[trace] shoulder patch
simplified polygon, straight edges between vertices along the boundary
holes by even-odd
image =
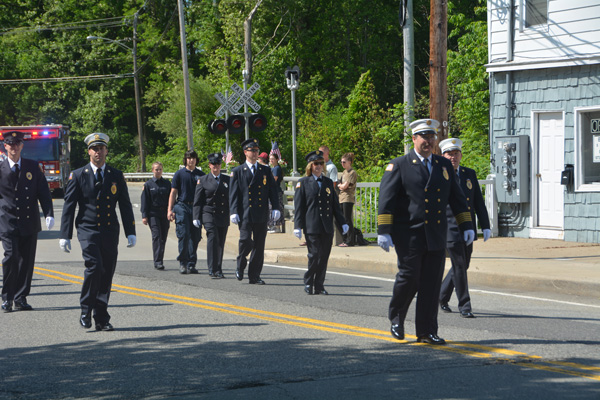
[[[392,163],[389,163],[385,169],[385,171],[389,172],[393,170],[394,166]]]
[[[301,183],[299,180],[296,185],[296,189],[300,188],[301,184]]]
[[[73,176],[73,172],[71,172],[68,179],[71,180],[72,180]]]

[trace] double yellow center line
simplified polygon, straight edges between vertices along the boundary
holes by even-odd
[[[178,304],[245,317],[334,333],[397,343],[403,343],[413,346],[426,346],[437,350],[456,353],[470,357],[494,359],[499,362],[512,363],[521,367],[532,368],[600,381],[600,368],[576,363],[546,360],[541,357],[511,350],[469,343],[448,341],[446,346],[433,346],[415,342],[399,341],[391,337],[391,332],[350,325],[255,309],[246,307],[177,295],[113,284],[112,291],[130,295]],[[78,276],[44,268],[36,267],[35,273],[50,278],[81,285],[83,278]],[[405,335],[412,340],[417,338],[411,335]]]

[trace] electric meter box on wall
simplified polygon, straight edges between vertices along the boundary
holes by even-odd
[[[525,135],[517,136],[497,136],[495,139],[494,150],[494,154],[496,174],[496,189],[497,199],[499,203],[524,203],[529,202],[530,191],[529,178],[529,136]]]

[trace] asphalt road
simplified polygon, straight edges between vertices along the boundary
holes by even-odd
[[[326,283],[330,296],[306,296],[301,283],[305,265],[265,265],[262,276],[268,285],[258,286],[235,280],[235,255],[226,253],[224,270],[227,280],[211,280],[205,271],[205,241],[200,244],[200,275],[179,275],[176,258],[177,242],[173,235],[168,241],[165,272],[153,269],[149,229],[143,225],[137,208],[138,245],[129,250],[121,232],[120,255],[109,308],[115,332],[95,332],[78,326],[79,306],[78,301],[84,267],[76,238],[71,253],[62,253],[58,247],[58,230],[40,233],[32,293],[28,299],[35,311],[0,314],[0,399],[60,399],[83,398],[106,399],[240,399],[256,398],[285,399],[338,398],[351,399],[399,397],[411,399],[600,399],[600,298],[575,298],[540,292],[510,292],[492,287],[471,288],[476,319],[463,319],[456,313],[440,315],[440,335],[450,342],[446,347],[415,344],[413,310],[406,322],[407,340],[401,343],[391,338],[386,316],[393,276],[350,274],[340,270],[329,270]],[[140,186],[131,185],[131,198],[139,205]],[[62,200],[55,200],[55,215],[60,222]]]

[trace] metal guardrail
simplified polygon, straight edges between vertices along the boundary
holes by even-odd
[[[379,189],[380,182],[357,182],[356,199],[353,211],[353,217],[354,225],[362,231],[364,237],[377,237],[377,220]],[[495,190],[495,175],[488,175],[486,180],[479,180],[479,184],[483,187],[484,195],[489,216],[491,228],[493,236],[497,236],[498,232],[498,214],[497,209],[498,205]],[[292,218],[294,209],[293,199],[296,183],[302,176],[297,177],[284,177],[287,190],[284,191],[284,213]],[[153,173],[124,173],[124,176],[127,181],[145,181],[153,177]],[[169,173],[165,172],[162,177],[171,179],[174,173]],[[291,197],[291,201],[287,199]]]

